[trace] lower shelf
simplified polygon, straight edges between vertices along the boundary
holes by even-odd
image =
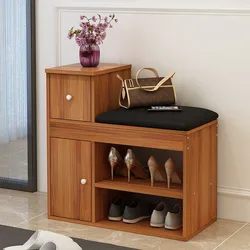
[[[96,226],[110,229],[123,231],[153,236],[157,237],[173,239],[178,240],[184,240],[184,239],[182,235],[182,229],[176,230],[168,230],[164,228],[154,228],[150,227],[148,219],[135,224],[128,224],[121,222],[115,222],[107,220],[104,220],[99,222],[95,223]]]

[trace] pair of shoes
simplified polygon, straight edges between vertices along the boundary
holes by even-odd
[[[82,250],[82,248],[69,237],[59,234],[47,231],[38,230],[32,235],[28,241],[21,246],[15,246],[4,248],[4,250],[27,250],[31,249],[50,250],[59,250],[57,249],[64,250],[69,250],[67,249],[76,250]]]
[[[182,184],[182,176],[178,169],[176,168],[172,158],[169,158],[165,163],[164,167],[160,166],[157,162],[155,158],[152,156],[151,156],[148,161],[149,171],[150,169],[151,181],[151,186],[154,186],[154,181],[156,180],[163,181],[167,181],[167,185],[169,189],[170,188],[170,184],[173,183]]]
[[[114,221],[122,221],[129,224],[134,224],[140,221],[145,219],[150,218],[151,213],[150,213],[148,205],[142,202],[134,200],[128,205],[126,206],[124,201],[120,198],[117,198],[111,205],[109,211],[109,217],[108,215],[109,220]]]
[[[162,203],[159,203],[153,212],[151,216],[150,222],[150,226],[153,227],[158,227],[156,228],[165,227],[166,229],[175,230],[180,229],[182,226],[182,210],[179,205],[175,205],[172,209],[168,210],[167,206],[164,202],[160,202]]]
[[[123,161],[121,156],[117,150],[113,147],[111,147],[108,158],[111,168],[111,178],[113,181],[114,177],[114,171],[115,167],[117,169],[116,174],[126,176],[125,172],[127,171],[128,181],[129,183],[131,180],[131,171],[135,176],[137,178],[145,179],[149,178],[149,174],[145,169],[137,160],[132,150],[128,149],[125,157]]]

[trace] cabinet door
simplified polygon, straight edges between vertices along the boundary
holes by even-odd
[[[84,121],[90,121],[90,77],[83,76],[67,75],[59,75],[52,74],[50,77],[49,90],[50,88],[50,118],[73,120]]]
[[[51,147],[50,186],[50,193],[51,215],[54,216],[73,219],[77,220],[82,219],[82,220],[91,221],[91,143],[82,141],[71,140],[65,139],[51,138]]]

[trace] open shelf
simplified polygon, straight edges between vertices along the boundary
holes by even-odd
[[[110,180],[104,180],[95,183],[95,187],[98,188],[114,190],[131,192],[135,193],[152,195],[166,197],[172,198],[183,199],[183,190],[181,185],[175,184],[171,184],[171,188],[169,190],[167,187],[165,182],[156,182],[153,188],[150,184],[150,180],[134,179],[131,180],[131,183],[128,183],[127,178],[123,177],[115,177],[114,181]]]
[[[115,222],[107,220],[103,220],[96,223],[98,226],[115,230],[120,230],[135,233],[154,236],[159,237],[172,239],[179,240],[184,240],[183,237],[182,232],[182,228],[178,230],[168,230],[164,228],[154,228],[150,226],[150,224],[149,220],[144,220],[138,223],[134,224],[128,224],[121,222]]]

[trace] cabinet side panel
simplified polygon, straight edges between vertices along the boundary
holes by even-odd
[[[63,93],[64,91],[63,86],[61,83],[61,75],[53,74],[50,75],[50,79],[49,88],[50,94],[48,97],[50,100],[49,108],[50,110],[50,116],[48,117],[59,119],[63,117],[63,108],[62,110],[63,104],[63,97],[62,99]]]
[[[80,196],[79,171],[77,161],[77,152],[79,149],[79,141],[69,140],[63,139],[51,138],[51,183],[50,181],[51,189],[51,215],[59,217],[74,219],[80,219]]]
[[[81,146],[80,155],[76,158],[79,159],[78,166],[80,174],[79,176],[78,183],[81,187],[80,189],[81,193],[80,202],[80,219],[84,221],[91,221],[92,219],[92,210],[91,212],[92,206],[91,196],[92,184],[91,175],[92,170],[91,161],[91,142],[86,142],[80,141]],[[85,185],[81,185],[81,180],[82,179],[86,179],[86,183]]]
[[[47,184],[48,202],[48,214],[50,217],[51,213],[51,206],[50,202],[51,196],[50,185],[51,181],[50,172],[50,74],[47,74],[46,77],[46,112],[47,132]]]
[[[212,142],[211,126],[206,128],[205,128],[200,131],[201,141],[199,149],[200,158],[199,167],[199,198],[198,196],[199,202],[199,227],[201,228],[205,226],[210,221],[212,216],[211,215],[212,210],[211,207],[212,203],[211,198],[211,185],[210,187],[211,180],[212,158],[211,142]]]
[[[212,158],[211,177],[211,181],[212,185],[211,196],[212,203],[211,205],[212,215],[211,213],[212,219],[216,219],[217,217],[217,171],[218,153],[218,125],[216,124],[212,126],[212,146],[211,144],[212,150]]]
[[[190,149],[184,152],[184,209],[183,233],[185,238],[190,238],[210,224],[216,219],[217,215],[217,135],[217,127],[216,124],[209,126],[190,134],[189,139],[186,146]]]
[[[92,122],[95,122],[95,117],[100,114],[106,111],[108,111],[119,107],[119,98],[121,86],[122,85],[121,81],[117,78],[117,74],[118,74],[123,78],[129,78],[131,74],[131,70],[126,70],[122,71],[118,71],[113,73],[92,77],[92,83],[91,81],[92,91],[91,89],[92,95]]]
[[[198,229],[198,198],[197,199],[198,193],[198,189],[199,167],[199,141],[200,143],[199,133],[187,137],[186,143],[186,147],[183,154],[184,159],[183,174],[183,189],[184,193],[183,206],[183,238],[191,238],[195,233]]]
[[[101,181],[101,180],[110,178],[110,171],[111,169],[108,161],[108,157],[110,149],[110,145],[109,144],[99,143],[92,143],[92,164],[93,172],[92,170],[93,175],[92,180],[93,181],[92,188],[92,222],[96,223],[94,222],[100,221],[106,218],[107,218],[108,210],[109,206],[109,196],[108,194],[110,191],[102,189],[95,188],[95,183]]]

